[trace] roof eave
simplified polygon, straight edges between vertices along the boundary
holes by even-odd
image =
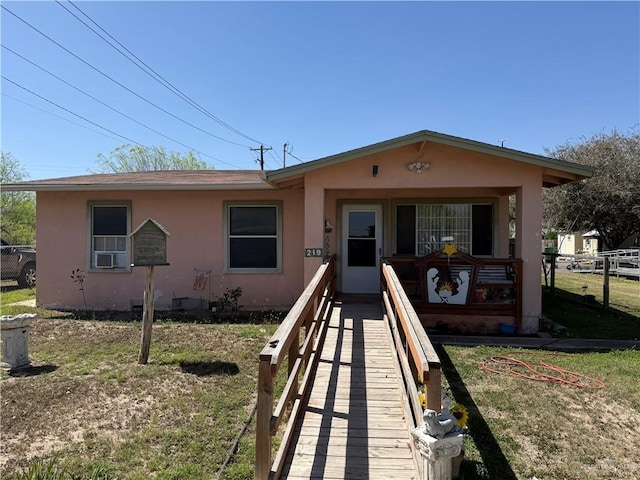
[[[208,184],[210,183],[185,185],[173,184],[100,184],[95,185],[87,184],[78,184],[74,185],[64,184],[43,184],[34,182],[30,183],[8,184],[2,186],[2,191],[8,192],[29,191],[98,191],[166,191],[170,190],[175,191],[198,191],[207,190],[211,191],[248,190],[270,190],[276,188],[267,182],[261,183],[244,183]]]
[[[595,171],[592,167],[524,152],[503,147],[496,146],[476,141],[430,131],[421,131],[411,134],[316,160],[268,172],[266,176],[269,181],[276,182],[294,176],[303,174],[321,168],[337,164],[357,158],[375,154],[415,143],[429,141],[513,160],[538,166],[562,171],[585,178],[591,177]]]

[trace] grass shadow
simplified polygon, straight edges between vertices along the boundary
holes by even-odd
[[[228,375],[237,375],[241,371],[236,363],[220,361],[197,361],[195,362],[187,361],[180,362],[180,366],[183,372],[199,376]]]
[[[9,284],[3,283],[0,287],[0,292],[5,293],[6,293],[22,289],[17,283],[13,284]]]
[[[262,324],[267,325],[271,324],[276,325],[280,324],[288,312],[267,310],[263,311],[242,311],[226,314],[217,314],[204,310],[185,311],[181,310],[154,310],[154,322],[171,323],[216,324],[220,325],[229,324],[245,324],[249,325]],[[143,310],[137,309],[133,311],[127,310],[75,310],[64,312],[65,316],[78,320],[103,321],[112,321],[130,323],[141,322],[143,315]]]
[[[542,294],[542,311],[549,318],[565,327],[569,336],[577,338],[633,340],[640,337],[640,318],[618,309],[611,307],[605,309],[598,301],[586,302],[583,296],[556,288],[555,295],[543,287]]]
[[[483,465],[473,461],[463,460],[461,467],[461,475],[465,480],[488,479],[517,480],[517,476],[512,469],[499,444],[480,412],[465,384],[446,351],[441,345],[434,345],[441,362],[442,373],[448,381],[455,401],[465,405],[469,412],[469,434],[473,439],[483,461]]]
[[[40,366],[30,366],[16,370],[9,371],[8,375],[12,377],[31,377],[51,373],[57,370],[58,367],[54,365],[42,365]]]

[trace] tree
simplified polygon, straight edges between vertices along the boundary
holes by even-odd
[[[100,153],[97,157],[97,163],[99,167],[99,173],[124,173],[145,171],[178,170],[194,170],[213,169],[208,164],[195,156],[192,152],[188,152],[184,155],[177,152],[168,152],[163,146],[158,146],[148,147],[125,144],[113,150],[107,157]]]
[[[544,217],[546,226],[561,232],[597,231],[605,249],[616,249],[631,235],[640,234],[640,131],[635,127],[626,134],[613,130],[611,134],[600,133],[576,143],[569,142],[547,151],[548,155],[554,158],[595,167],[595,172],[592,178],[545,190],[543,197]]]
[[[14,245],[31,245],[35,243],[35,225],[36,203],[34,192],[3,192],[0,196],[0,214],[2,238],[7,242]],[[19,161],[9,153],[0,152],[0,184],[13,183],[28,180],[28,175],[21,167]]]

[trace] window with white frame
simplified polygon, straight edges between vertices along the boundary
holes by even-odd
[[[227,204],[226,213],[227,243],[227,267],[229,271],[246,272],[278,272],[281,268],[281,233],[280,204]]]
[[[472,255],[489,256],[493,255],[493,204],[483,204],[457,203],[453,204],[435,203],[412,203],[410,204],[397,204],[396,209],[396,253],[402,255],[413,255],[422,256],[442,249],[448,240],[454,243],[457,249]]]
[[[130,266],[129,235],[129,209],[129,205],[117,204],[92,204],[91,209],[91,268],[98,269],[126,269]]]

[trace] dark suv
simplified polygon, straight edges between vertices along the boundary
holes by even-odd
[[[18,284],[21,288],[32,288],[36,286],[36,250],[27,246],[12,246],[3,240],[1,240],[1,245],[0,249],[1,255],[0,262],[1,280],[17,280]]]

